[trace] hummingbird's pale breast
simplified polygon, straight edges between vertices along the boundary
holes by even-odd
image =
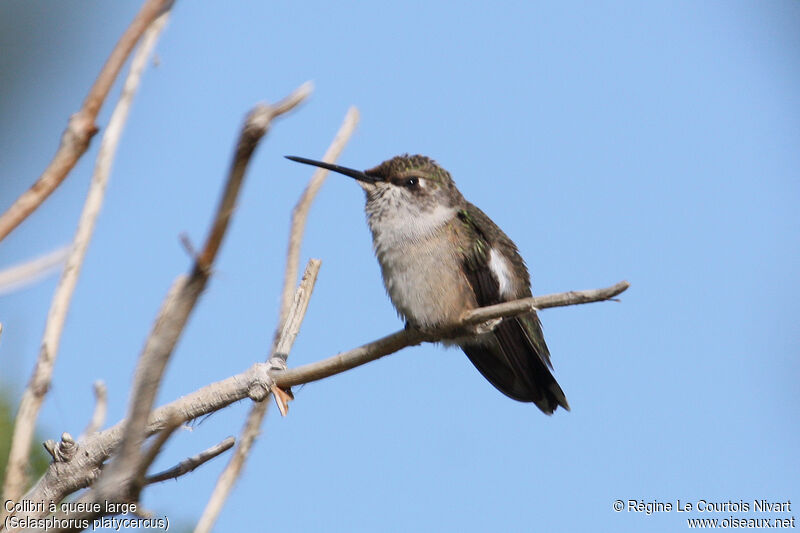
[[[385,287],[395,308],[402,317],[414,325],[428,328],[455,322],[464,311],[478,306],[462,268],[463,256],[458,250],[459,227],[456,208],[439,205],[424,207],[397,197],[403,192],[389,190],[378,197],[369,198],[366,209],[368,222],[373,238],[373,247],[380,265]]]
[[[415,325],[427,328],[452,323],[458,320],[464,311],[478,306],[469,287],[469,283],[461,267],[461,258],[451,246],[445,245],[448,229],[444,228],[438,234],[418,242],[412,252],[405,247],[384,248],[378,253],[377,245],[381,238],[376,236],[376,253],[381,268],[384,284],[393,304],[401,316]]]

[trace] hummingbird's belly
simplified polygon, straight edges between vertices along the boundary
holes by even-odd
[[[400,315],[414,325],[426,327],[440,326],[457,321],[466,310],[476,307],[474,295],[467,279],[463,272],[460,258],[454,254],[443,252],[441,248],[428,243],[418,243],[414,252],[398,248],[384,251],[379,257],[385,286],[394,306]]]

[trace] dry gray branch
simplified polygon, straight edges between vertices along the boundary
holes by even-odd
[[[189,275],[179,276],[166,296],[138,362],[129,402],[129,412],[123,427],[118,452],[91,489],[80,500],[86,502],[121,501],[136,501],[143,485],[144,471],[160,448],[142,451],[142,443],[150,432],[147,428],[153,403],[167,363],[195,305],[209,278],[213,262],[219,250],[235,208],[236,202],[250,159],[261,139],[269,129],[273,119],[292,110],[310,94],[312,87],[308,81],[274,106],[260,104],[249,113],[241,130],[224,191],[203,248],[197,256]],[[105,513],[87,511],[58,515],[66,519],[92,519]],[[91,478],[84,480],[90,484],[100,473],[100,463],[90,465]],[[61,489],[76,486],[69,483],[59,483]],[[161,419],[161,430],[166,422]],[[106,458],[111,450],[106,450]]]
[[[290,307],[298,273],[300,250],[306,222],[311,205],[315,197],[325,180],[329,171],[318,167],[314,172],[306,188],[294,208],[292,214],[292,219],[287,252],[287,257],[279,318],[274,337],[274,344],[276,344],[286,318],[286,314]],[[323,162],[332,163],[336,161],[355,130],[359,120],[359,113],[356,107],[351,107],[347,112],[340,128],[322,159]]]
[[[47,320],[38,359],[29,383],[23,394],[17,414],[3,491],[4,499],[17,501],[28,482],[26,468],[39,411],[45,396],[50,386],[62,332],[71,300],[102,203],[112,163],[133,97],[140,82],[142,73],[168,16],[166,11],[150,25],[134,57],[120,97],[109,121],[109,125],[103,137],[91,183],[66,264],[53,298]],[[87,98],[87,105],[100,107],[101,100]]]
[[[128,56],[144,32],[159,15],[170,9],[174,0],[147,0],[115,46],[87,95],[80,110],[71,116],[56,153],[48,166],[33,185],[14,202],[0,217],[0,242],[44,201],[66,177],[88,148],[91,139],[98,130],[95,121],[102,105]]]
[[[271,382],[269,374],[269,365],[265,363],[257,363],[244,372],[207,386],[154,410],[151,414],[146,430],[148,435],[152,435],[168,426],[168,419],[176,412],[181,422],[187,422],[219,410],[238,401],[251,397],[263,400]],[[124,420],[111,427],[90,436],[80,443],[81,451],[70,462],[62,463],[57,466],[51,465],[43,477],[24,495],[24,500],[35,502],[60,501],[77,490],[87,487],[100,475],[102,465],[118,446],[122,439],[126,421]],[[46,516],[47,512],[42,513],[32,510],[15,514],[20,519]]]
[[[267,401],[261,401],[256,403],[249,414],[239,438],[239,445],[218,480],[206,506],[195,528],[195,532],[205,532],[210,531],[217,519],[222,507],[240,474],[254,442],[260,432],[261,424],[266,413]],[[296,338],[305,315],[321,264],[318,259],[310,259],[307,265],[302,280],[295,293],[292,305],[288,312],[282,335],[278,338],[278,346],[288,355]],[[270,379],[262,393],[265,398],[269,390],[274,390],[274,385]],[[253,397],[253,389],[249,388],[249,395]]]
[[[165,300],[139,359],[129,402],[128,422],[119,452],[106,470],[94,489],[101,493],[116,491],[131,484],[134,466],[142,463],[141,446],[146,436],[145,428],[167,363],[194,308],[209,279],[213,262],[216,257],[233,214],[249,162],[258,144],[268,130],[274,118],[291,110],[304,100],[311,91],[311,84],[305,83],[283,101],[274,106],[258,105],[249,113],[241,130],[224,191],[203,248],[197,256],[190,274],[177,279]],[[123,495],[132,498],[138,497],[137,493]],[[142,488],[136,483],[134,488]]]
[[[262,104],[255,107],[249,114],[241,131],[229,176],[229,184],[219,205],[216,218],[207,238],[205,246],[198,255],[197,264],[198,268],[208,268],[217,252],[227,226],[234,211],[239,188],[251,157],[262,137],[266,134],[270,127],[273,119],[287,113],[292,110],[309,96],[313,89],[311,82],[306,82],[299,87],[283,100],[272,106]]]
[[[235,437],[229,436],[218,444],[182,461],[174,467],[159,473],[149,476],[145,480],[146,484],[151,484],[177,478],[191,472],[203,464],[232,448],[235,443]]]
[[[292,295],[298,272],[300,250],[306,221],[311,204],[327,175],[328,170],[317,168],[293,210],[291,223],[283,288],[278,322],[275,333],[270,359],[284,365],[289,354],[277,351],[292,302]],[[207,505],[195,529],[195,533],[209,532],[215,523],[220,511],[243,467],[252,445],[259,432],[268,407],[268,402],[258,402],[252,407],[239,438],[239,444],[225,469],[218,480]],[[356,127],[359,119],[359,113],[355,107],[351,107],[346,114],[342,124],[322,160],[331,163],[337,159]],[[286,414],[288,396],[279,388],[272,387],[272,391],[282,414]]]
[[[150,445],[141,454],[139,462],[135,467],[133,475],[135,487],[134,491],[136,496],[146,483],[146,472],[155,460],[172,434],[180,427],[182,422],[179,415],[173,411],[167,415],[167,426],[156,434]]]
[[[411,346],[426,342],[434,342],[456,336],[461,328],[490,320],[496,318],[514,316],[527,312],[534,308],[539,309],[603,301],[611,299],[623,292],[629,287],[629,282],[623,281],[611,287],[584,291],[574,291],[524,299],[504,303],[469,311],[460,322],[433,332],[424,333],[413,329],[403,329],[377,340],[327,359],[273,374],[276,385],[283,387],[288,387],[311,382],[335,375]]]
[[[70,250],[70,246],[65,246],[48,253],[27,261],[12,266],[0,271],[0,295],[9,293],[34,283],[40,279],[56,271],[63,263],[68,255]]]
[[[76,499],[71,509],[58,511],[53,517],[55,525],[35,530],[50,533],[56,532],[79,531],[87,529],[80,524],[108,514],[115,514],[106,510],[109,503],[131,502],[136,500],[139,493],[146,484],[146,472],[172,434],[180,425],[180,417],[175,411],[167,409],[165,426],[157,432],[150,445],[136,458],[137,462],[132,465],[132,469],[129,473],[129,478],[124,480],[124,484],[114,488],[102,487],[100,483]],[[143,516],[149,515],[138,506],[138,515]]]
[[[300,327],[305,316],[310,299],[311,294],[315,285],[321,263],[320,259],[310,259],[308,262],[300,283],[295,292],[292,304],[286,316],[281,333],[278,338],[278,342],[273,357],[281,357],[285,362],[299,333]]]
[[[610,300],[625,291],[631,285],[626,281],[622,281],[608,288],[579,291],[573,291],[517,300],[477,309],[465,313],[463,320],[464,324],[469,325],[479,324],[493,318],[513,316],[532,310],[573,305]]]
[[[197,390],[153,411],[146,429],[149,436],[164,428],[171,413],[177,413],[183,423],[217,411],[245,398],[261,401],[265,399],[270,386],[275,383],[286,388],[322,379],[356,367],[407,347],[425,341],[422,334],[413,330],[401,330],[386,337],[321,361],[283,371],[273,371],[268,363],[257,363],[243,372]],[[120,442],[125,420],[110,428],[90,436],[82,444],[81,451],[69,462],[52,465],[45,474],[23,498],[32,502],[60,501],[66,496],[89,485],[99,475],[101,466]],[[608,300],[623,292],[628,286],[626,281],[606,289],[563,293],[532,298],[533,304],[539,309]],[[496,315],[486,313],[480,318],[487,319],[508,315],[502,306],[494,306]],[[40,517],[48,515],[32,510],[16,514],[19,518]],[[520,313],[530,310],[531,299],[525,299],[520,307]],[[443,329],[445,335],[465,324],[460,323]],[[433,342],[433,332],[427,337]]]

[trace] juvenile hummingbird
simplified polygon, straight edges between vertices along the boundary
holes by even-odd
[[[366,194],[365,209],[385,287],[396,310],[409,326],[425,330],[453,324],[468,310],[531,296],[529,274],[515,244],[486,214],[463,197],[448,172],[428,157],[417,155],[401,155],[388,160],[369,170],[361,171],[300,157],[286,156],[290,160],[327,169],[356,179]],[[564,393],[551,373],[550,356],[536,311],[504,319],[492,329],[477,327],[468,335],[455,340],[482,375],[501,392],[514,400],[533,403],[546,414],[551,414],[559,406],[570,410]]]

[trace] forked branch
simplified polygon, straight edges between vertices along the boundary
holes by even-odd
[[[291,312],[294,289],[298,272],[300,251],[305,225],[312,202],[328,174],[323,168],[316,170],[293,210],[280,310],[270,358],[273,363],[285,367],[289,348],[280,346],[283,341],[290,347],[292,342],[284,333],[284,327]],[[211,530],[232,488],[242,469],[256,437],[259,432],[268,407],[268,402],[257,402],[251,409],[239,438],[239,444],[217,482],[208,503],[195,528],[195,533],[206,533]],[[359,113],[355,107],[350,107],[334,139],[323,157],[324,162],[332,162],[336,160],[351,136],[359,120]],[[273,393],[283,415],[288,407],[286,395],[281,389],[271,386]],[[305,313],[304,309],[298,320],[297,329]]]
[[[140,357],[131,394],[128,417],[122,426],[117,428],[118,438],[114,444],[118,452],[113,461],[100,472],[100,467],[113,450],[107,449],[92,459],[86,454],[75,459],[87,467],[77,481],[63,475],[63,469],[54,472],[52,466],[44,478],[55,482],[55,487],[46,487],[41,501],[59,501],[78,488],[85,487],[94,482],[92,489],[81,497],[81,501],[135,501],[142,486],[146,470],[160,448],[159,444],[145,450],[142,445],[147,435],[152,434],[147,423],[151,416],[151,409],[167,363],[195,305],[209,278],[212,266],[235,208],[235,204],[249,161],[259,142],[271,125],[273,119],[293,109],[311,93],[311,84],[305,83],[277,105],[259,105],[251,111],[241,132],[223,194],[206,241],[189,274],[178,278],[167,295]],[[162,412],[161,424],[158,431],[174,427],[187,418],[168,409]],[[96,513],[64,513],[63,518],[84,519],[97,517]],[[91,446],[93,437],[80,444],[85,448]],[[74,460],[58,467],[74,464]],[[168,438],[168,433],[162,433],[164,439]]]
[[[126,119],[144,69],[169,15],[166,11],[150,25],[134,57],[119,100],[109,121],[109,126],[103,137],[91,183],[73,240],[66,259],[66,263],[52,300],[39,353],[33,373],[23,394],[17,414],[8,461],[8,466],[3,488],[4,499],[16,501],[23,492],[27,481],[27,464],[38,414],[51,383],[61,337],[70,304],[103,200],[111,166]],[[85,105],[96,111],[102,101],[101,95],[91,93]],[[0,515],[5,514],[5,509],[0,509]]]

